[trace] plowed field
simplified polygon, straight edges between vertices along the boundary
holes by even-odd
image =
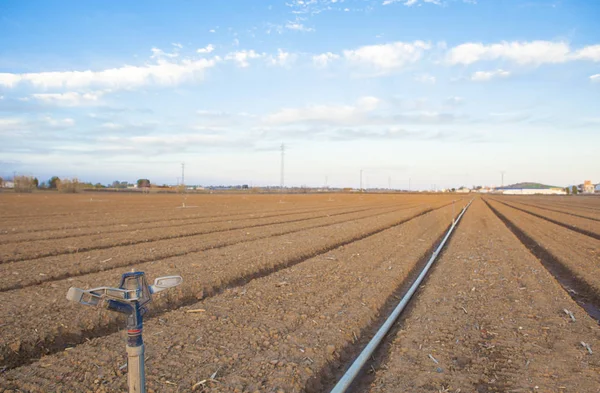
[[[150,280],[157,276],[179,274],[185,279],[181,286],[156,295],[144,323],[147,384],[149,392],[213,391],[218,392],[279,392],[326,391],[332,387],[397,302],[471,196],[398,194],[270,195],[197,195],[184,198],[176,195],[116,195],[0,194],[0,327],[0,392],[125,392],[127,376],[123,316],[66,301],[68,287],[117,286],[121,274],[133,268],[145,272]],[[500,392],[597,392],[600,385],[600,332],[597,320],[600,307],[600,198],[476,197],[430,274],[356,386],[355,391]]]

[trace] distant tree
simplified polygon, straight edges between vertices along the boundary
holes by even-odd
[[[100,183],[99,182],[95,184],[94,187],[95,188],[104,188],[104,186]]]
[[[48,180],[48,184],[50,189],[57,189],[60,182],[60,178],[56,177],[58,176],[53,176]]]
[[[451,191],[454,192],[456,191],[456,188],[452,188]]]
[[[565,189],[566,194],[569,195],[570,193],[570,189],[571,188],[567,187]]]
[[[148,179],[139,179],[138,178],[137,183],[138,188],[150,187],[150,180]]]
[[[34,178],[29,176],[15,176],[13,180],[14,184],[14,190],[15,192],[24,193],[30,193],[35,187],[34,182]]]
[[[36,188],[40,187],[39,186],[39,181],[36,176],[35,178],[34,176],[33,181],[33,186]]]
[[[3,187],[4,181],[2,177],[0,177],[0,187]]]
[[[577,186],[572,186],[572,193],[573,195],[577,195],[578,194],[578,190]]]
[[[66,178],[61,180],[58,184],[58,188],[59,192],[66,193],[76,193],[80,192],[83,187],[83,184],[79,182],[77,178],[69,179]]]
[[[108,187],[117,188],[127,188],[127,184],[129,184],[125,181],[120,181],[116,180]]]

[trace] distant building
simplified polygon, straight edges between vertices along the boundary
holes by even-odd
[[[465,187],[462,187],[458,189],[455,191],[458,193],[470,193],[471,191],[470,189]]]
[[[0,185],[1,188],[6,188],[13,189],[14,187],[14,182],[12,181],[8,181],[4,180]]]
[[[582,187],[582,193],[590,193],[590,194],[595,192],[595,187],[590,180],[585,180]]]
[[[566,191],[562,187],[558,187],[545,185],[538,183],[518,183],[513,185],[502,187],[495,188],[495,192],[504,194],[509,195],[565,195]]]

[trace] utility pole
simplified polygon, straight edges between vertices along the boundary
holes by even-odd
[[[408,192],[409,191],[411,191],[411,178],[409,178]]]
[[[388,176],[388,189],[391,190],[391,176]]]
[[[325,179],[325,188],[328,188],[328,177],[326,174]]]
[[[184,185],[185,185],[184,178],[184,171],[185,163],[181,163],[182,174],[181,177],[181,184]]]
[[[501,171],[501,186],[504,187],[504,177],[505,171]]]
[[[280,149],[281,149],[281,159],[280,178],[280,192],[283,193],[284,187],[284,162],[285,150],[285,146],[282,142]]]

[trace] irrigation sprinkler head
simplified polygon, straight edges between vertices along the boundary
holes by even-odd
[[[129,272],[122,275],[121,281],[118,288],[110,287],[99,287],[85,290],[71,286],[67,294],[67,299],[81,304],[93,306],[102,306],[110,309],[111,302],[116,302],[125,305],[132,305],[136,302],[138,307],[142,307],[152,300],[152,294],[180,285],[183,281],[181,276],[168,276],[156,278],[153,285],[147,284],[144,272]]]
[[[85,305],[100,307],[127,315],[127,342],[128,364],[128,380],[130,393],[145,393],[144,346],[142,337],[143,323],[143,316],[147,311],[146,305],[152,300],[152,294],[180,285],[183,281],[181,276],[168,276],[156,278],[153,285],[148,285],[144,272],[131,271],[122,275],[120,284],[118,288],[108,287],[101,287],[84,290],[79,288],[71,287],[67,294],[67,299]]]

